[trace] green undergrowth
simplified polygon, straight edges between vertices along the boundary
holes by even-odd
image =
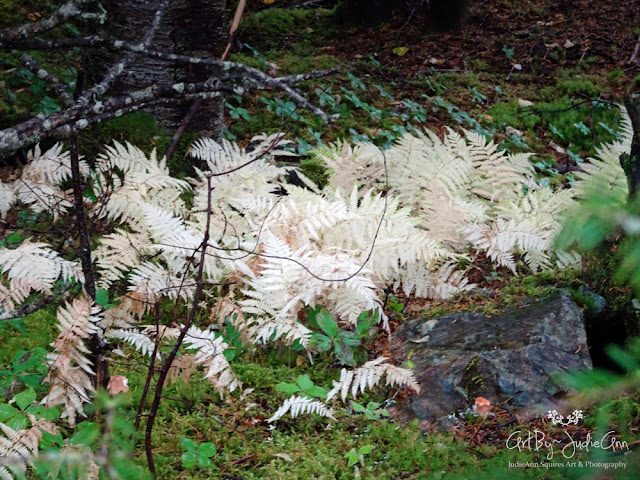
[[[396,76],[372,57],[347,67],[334,57],[322,57],[305,64],[305,71],[320,70],[336,65],[342,69],[328,76],[299,83],[298,87],[311,101],[336,118],[331,124],[326,124],[310,112],[303,110],[279,93],[258,92],[246,98],[234,97],[227,100],[228,119],[225,137],[243,143],[247,142],[256,132],[283,132],[297,143],[297,151],[304,155],[313,148],[340,139],[356,142],[368,141],[387,148],[405,133],[428,128],[439,132],[443,125],[474,131],[500,144],[500,148],[509,152],[531,152],[535,154],[532,161],[540,177],[550,184],[562,185],[574,180],[571,171],[595,154],[597,145],[614,139],[621,115],[615,106],[583,98],[581,94],[596,96],[604,87],[593,79],[559,80],[544,87],[530,83],[522,77],[514,77],[510,83],[494,74],[480,73],[418,75],[406,81],[390,80]],[[273,68],[272,63],[257,55],[250,57],[260,69],[260,58],[265,72]],[[277,70],[279,76],[298,72],[288,69]],[[277,65],[287,65],[288,52]]]
[[[38,347],[42,347],[47,348],[50,343],[54,340],[58,332],[56,327],[55,308],[49,308],[35,312],[20,319],[6,320],[0,321],[0,353],[0,366],[4,366],[10,363],[15,353],[21,350],[25,350],[29,351]]]
[[[297,86],[312,102],[338,118],[329,126],[278,94],[264,92],[242,99],[228,100],[229,117],[226,137],[244,143],[257,132],[284,131],[299,144],[298,152],[305,154],[314,146],[340,139],[352,141],[371,141],[380,146],[388,146],[405,132],[426,127],[437,131],[444,125],[472,130],[497,141],[508,151],[536,153],[534,164],[538,172],[547,182],[560,185],[572,181],[570,171],[595,153],[595,146],[612,139],[619,120],[617,109],[607,104],[592,102],[610,89],[618,87],[621,81],[619,72],[614,71],[606,76],[586,75],[578,70],[564,70],[554,79],[515,73],[508,76],[489,71],[487,64],[470,61],[463,72],[442,72],[428,66],[408,77],[395,66],[382,63],[373,55],[362,55],[351,64],[332,52],[337,38],[348,40],[351,29],[339,24],[335,10],[307,10],[274,6],[245,16],[243,20],[245,47],[242,52],[233,55],[232,59],[281,76],[338,67],[339,71],[329,76],[303,82]],[[518,99],[533,103],[528,106],[519,106]]]
[[[331,380],[337,378],[339,368],[333,368],[328,357],[318,356],[310,367],[307,358],[282,345],[278,348],[238,356],[232,362],[233,369],[246,388],[254,389],[244,401],[235,393],[223,401],[208,382],[202,379],[202,372],[195,371],[186,385],[181,378],[166,388],[152,437],[158,478],[204,479],[209,478],[290,479],[356,479],[356,470],[345,455],[353,449],[367,452],[356,465],[362,478],[399,478],[407,475],[415,479],[504,478],[565,478],[545,469],[511,471],[507,467],[510,461],[545,461],[543,452],[520,452],[503,448],[502,441],[492,445],[477,446],[450,434],[423,434],[417,422],[402,423],[384,418],[371,420],[349,408],[337,408],[336,422],[313,415],[304,415],[294,419],[286,416],[271,427],[266,421],[287,396],[273,387],[280,381],[293,382],[298,374],[307,373],[317,385],[330,386]],[[17,336],[10,326],[0,329],[0,340],[3,346],[0,366],[4,367],[22,349],[46,348],[56,335],[54,310],[48,309],[24,318],[24,332]],[[146,360],[125,347],[126,357],[112,362],[112,374],[128,373],[130,391],[119,396],[117,417],[130,425],[133,421],[146,377]],[[217,448],[209,466],[183,467],[181,457],[185,452],[179,440],[188,438],[198,445],[210,442]],[[133,462],[145,467],[142,429],[134,435],[134,451],[129,454]],[[357,398],[364,406],[370,401],[380,402],[392,392],[380,387]],[[86,422],[80,423],[77,430],[103,420],[102,414],[90,414]],[[71,431],[62,429],[69,436]]]
[[[310,9],[294,8],[284,9],[276,6],[257,12],[244,15],[240,25],[240,30],[243,38],[248,38],[253,43],[259,43],[266,50],[272,49],[276,50],[288,47],[299,52],[307,52],[318,45],[318,40],[338,34],[338,27],[334,19],[334,10],[320,8]]]

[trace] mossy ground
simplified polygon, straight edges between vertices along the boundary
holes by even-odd
[[[250,358],[241,357],[233,362],[234,371],[245,387],[255,389],[248,400],[240,401],[235,394],[223,402],[208,382],[196,371],[187,385],[181,379],[166,389],[154,430],[153,439],[158,478],[167,479],[245,478],[250,479],[355,479],[355,469],[347,465],[346,452],[368,445],[375,447],[358,465],[361,478],[395,479],[400,478],[425,479],[573,478],[570,471],[539,469],[508,469],[509,463],[545,461],[545,452],[508,450],[500,444],[474,445],[452,434],[423,434],[416,421],[406,424],[386,419],[370,420],[347,409],[338,409],[336,422],[311,415],[293,419],[285,418],[271,427],[265,421],[286,397],[273,387],[280,381],[295,381],[297,374],[308,373],[316,384],[328,386],[339,371],[330,367],[331,359],[319,357],[313,366],[306,365],[307,359],[282,346],[281,350],[258,352]],[[24,318],[27,331],[23,334],[9,326],[0,329],[0,340],[4,347],[0,363],[7,364],[18,349],[46,347],[57,335],[53,328],[55,317],[53,310],[44,310]],[[146,376],[145,359],[129,351],[127,357],[112,364],[112,374],[126,374],[131,388],[118,412],[119,417],[133,422]],[[179,441],[184,436],[198,443],[213,442],[218,450],[211,467],[183,469],[180,456],[185,452]],[[357,400],[363,403],[386,398],[393,392],[382,389],[365,394]],[[142,432],[134,435],[138,447],[132,459],[141,465],[146,464],[142,448]],[[631,405],[625,405],[628,416],[638,415]]]

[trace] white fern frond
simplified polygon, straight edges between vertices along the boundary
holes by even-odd
[[[23,278],[25,277],[19,277],[10,280],[8,289],[0,283],[0,307],[6,311],[15,309],[17,305],[21,305],[33,292],[37,292],[46,294],[50,294],[52,291],[50,286],[38,280]]]
[[[30,180],[26,176],[15,181],[15,193],[18,200],[29,207],[34,213],[49,212],[53,214],[54,220],[56,220],[68,210],[72,205],[71,200],[71,196],[55,185],[44,182]]]
[[[621,122],[619,135],[620,139],[596,148],[596,157],[588,159],[589,163],[580,164],[582,171],[574,173],[577,179],[573,187],[576,196],[581,197],[596,195],[600,196],[605,194],[621,204],[627,201],[629,190],[627,179],[620,162],[622,156],[630,154],[634,130],[626,108],[620,107]]]
[[[100,240],[100,246],[93,251],[93,255],[100,270],[101,276],[97,286],[102,289],[108,289],[112,283],[120,279],[134,267],[138,265],[150,246],[151,242],[148,235],[144,232],[126,231],[118,228],[114,233],[102,236]]]
[[[33,460],[38,456],[39,443],[43,436],[42,432],[46,431],[51,433],[55,430],[55,426],[50,421],[44,420],[36,420],[30,413],[29,416],[32,424],[29,428],[16,431],[3,423],[0,423],[0,429],[3,435],[0,435],[0,479],[5,480],[11,480],[24,478],[28,467],[33,466]]]
[[[408,386],[419,392],[420,388],[411,370],[385,363],[388,359],[385,357],[379,357],[366,363],[362,366],[350,371],[342,368],[339,382],[333,381],[333,388],[327,395],[327,402],[339,393],[344,403],[350,390],[354,400],[360,391],[362,394],[366,388],[374,388],[385,375],[386,385]]]
[[[185,348],[191,350],[195,350],[195,363],[204,366],[206,369],[205,378],[209,380],[222,395],[226,389],[231,393],[237,388],[241,388],[242,384],[235,376],[228,361],[224,355],[224,351],[229,347],[224,341],[222,336],[216,336],[214,331],[208,330],[202,330],[192,325],[188,330],[184,338]]]
[[[62,152],[63,147],[62,143],[57,143],[43,154],[38,144],[26,157],[28,162],[22,173],[22,178],[37,183],[46,183],[52,185],[56,185],[72,177],[70,156],[69,152]],[[86,176],[89,172],[89,165],[83,160],[79,160],[79,167],[81,175]]]
[[[69,261],[63,259],[45,243],[33,243],[27,240],[14,249],[6,248],[0,249],[0,271],[6,275],[10,281],[9,298],[16,300],[24,299],[28,294],[25,289],[29,288],[42,292],[50,292],[56,281],[60,278],[66,281],[73,278],[83,281],[84,277],[81,268],[77,263]],[[13,289],[17,290],[12,293]]]
[[[113,220],[128,221],[132,218],[135,222],[140,219],[139,207],[143,204],[150,204],[178,214],[182,213],[184,209],[184,203],[180,197],[182,193],[191,189],[187,181],[177,179],[171,176],[167,167],[165,157],[158,162],[155,148],[148,158],[140,149],[128,143],[124,146],[116,142],[113,147],[107,147],[107,154],[100,157],[97,163],[97,168],[103,179],[98,184],[98,193],[106,198],[106,208],[96,211],[102,217],[106,216]],[[119,174],[123,175],[122,179]]]
[[[151,305],[155,304],[158,297],[167,297],[173,300],[181,298],[188,302],[193,296],[195,289],[194,281],[189,278],[181,278],[174,275],[162,266],[149,262],[144,262],[136,267],[131,273],[129,277],[129,291],[134,292],[142,297],[145,303]]]
[[[13,206],[17,200],[17,198],[14,185],[0,181],[0,219],[4,220],[8,212]]]
[[[455,262],[447,262],[435,270],[427,267],[419,261],[406,265],[394,284],[394,288],[399,290],[401,287],[407,296],[414,295],[421,298],[446,299],[458,293],[472,289],[476,285],[469,283],[464,271],[458,269],[458,264]]]
[[[58,143],[44,153],[41,152],[39,145],[28,153],[28,162],[22,171],[20,178],[14,184],[14,191],[18,200],[27,205],[36,213],[47,211],[52,213],[55,219],[71,207],[70,196],[59,188],[59,184],[71,177],[71,168],[69,152],[62,153],[62,144]],[[88,174],[89,168],[85,161],[80,160],[79,164],[81,176]]]
[[[308,346],[312,331],[307,328],[296,320],[292,320],[289,316],[286,317],[257,317],[250,322],[249,335],[253,339],[255,343],[266,343],[273,338],[278,339],[284,338],[289,344],[298,339],[303,347]]]
[[[188,383],[192,374],[196,370],[197,365],[195,361],[196,356],[192,354],[184,354],[175,357],[169,369],[167,376],[167,381],[168,385],[173,385],[180,377],[186,385]]]
[[[293,144],[293,141],[286,139],[286,134],[281,132],[268,135],[264,133],[255,136],[251,138],[251,143],[256,145],[252,153],[256,157],[267,153],[272,156],[297,156],[297,154],[287,150],[284,150],[280,147]]]
[[[85,356],[90,352],[84,342],[89,336],[95,333],[100,333],[98,325],[101,321],[99,315],[99,308],[91,306],[90,302],[84,297],[80,297],[58,309],[58,327],[60,333],[53,344],[54,352],[47,354],[47,363],[49,367],[49,372],[45,380],[51,385],[47,396],[40,402],[49,408],[61,404],[65,407],[60,418],[67,418],[71,426],[75,425],[76,416],[85,416],[83,409],[83,403],[90,403],[89,393],[94,390],[90,375],[93,375],[92,362]]]
[[[573,269],[578,271],[582,269],[582,257],[577,251],[572,251],[556,250],[556,265],[561,269]]]
[[[112,329],[105,332],[104,337],[111,338],[120,339],[132,345],[134,348],[145,356],[152,356],[156,346],[155,342],[144,333],[136,330]],[[155,357],[160,358],[159,354],[157,352]]]
[[[286,400],[280,408],[276,411],[272,417],[267,420],[268,423],[272,423],[288,413],[294,418],[302,414],[310,414],[314,413],[324,417],[328,417],[335,421],[336,421],[333,410],[320,401],[316,401],[306,397],[296,396],[292,396]]]
[[[498,150],[498,146],[491,141],[487,141],[485,137],[475,132],[465,131],[465,135],[468,142],[467,154],[473,165],[473,174],[470,178],[470,190],[473,194],[490,201],[495,201],[506,196],[509,197],[519,192],[526,176],[533,176],[533,168],[527,160],[532,154],[522,154],[517,156],[507,155],[505,151]]]
[[[385,180],[384,154],[372,144],[360,144],[352,147],[346,142],[339,142],[322,147],[312,152],[312,156],[323,160],[333,171],[331,178],[331,186],[334,191],[339,191],[344,195],[348,195],[356,184],[361,187],[363,192],[375,187]]]

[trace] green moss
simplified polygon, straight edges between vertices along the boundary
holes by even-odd
[[[37,347],[49,348],[49,344],[54,340],[58,332],[56,327],[57,321],[55,308],[49,308],[40,310],[23,318],[25,332],[14,326],[8,321],[0,321],[0,344],[2,347],[0,350],[0,366],[8,364],[18,350],[31,350]]]
[[[597,78],[593,77],[576,77],[564,80],[560,78],[557,83],[557,88],[562,94],[571,95],[577,93],[584,94],[594,98],[598,98],[604,90],[604,86],[597,83]]]
[[[576,289],[583,283],[579,277],[579,272],[572,270],[565,270],[561,271],[548,271],[522,277],[511,277],[510,282],[494,292],[487,292],[475,290],[458,294],[445,301],[433,303],[429,309],[420,313],[423,318],[435,318],[447,314],[462,311],[480,312],[490,315],[498,314],[508,307],[518,307],[528,300],[536,300],[551,295],[560,288],[571,288]]]
[[[571,288],[569,291],[574,302],[585,311],[585,315],[588,317],[592,317],[597,307],[596,303],[594,298],[586,293],[581,291],[577,289]]]
[[[338,58],[328,55],[320,55],[311,57],[303,55],[290,54],[292,55],[286,55],[280,60],[278,64],[281,70],[277,73],[280,75],[287,75],[305,73],[317,70],[323,70],[332,68],[341,63]]]
[[[622,71],[619,67],[614,70],[610,72],[607,74],[607,78],[611,81],[613,81],[624,77],[625,75],[623,71]]]
[[[109,145],[112,141],[129,142],[148,154],[155,148],[159,155],[163,155],[171,142],[172,136],[159,125],[151,114],[144,112],[138,112],[103,123],[90,130],[91,142],[83,142],[82,146],[87,156],[98,154],[94,151],[96,143]],[[182,136],[177,149],[168,165],[173,174],[180,175],[190,170],[190,162],[184,159],[187,151],[195,137],[192,132],[188,131]]]
[[[532,131],[541,121],[540,116],[536,114],[529,109],[524,109],[519,106],[516,99],[509,99],[511,100],[501,101],[492,106],[487,112],[492,117],[494,122],[522,130]]]
[[[27,24],[38,18],[36,15],[44,16],[51,11],[51,2],[43,0],[36,0],[29,2],[21,2],[14,0],[0,0],[0,12],[3,12],[0,16],[0,29],[12,26]]]
[[[316,11],[309,9],[292,9],[286,10],[279,8],[272,7],[245,17],[242,20],[241,27],[247,30],[260,32],[265,35],[272,35],[276,36],[296,31],[300,28],[311,24],[316,17]]]
[[[319,35],[331,36],[334,28],[331,18],[334,12],[324,9],[310,9],[292,8],[286,10],[282,8],[270,7],[256,13],[244,16],[240,27],[245,37],[249,39],[249,44],[260,43],[260,48],[266,51],[272,49],[286,47],[301,50],[308,50],[314,48],[313,44]]]

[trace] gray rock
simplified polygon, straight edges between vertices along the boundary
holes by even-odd
[[[478,396],[485,397],[494,405],[524,412],[542,412],[559,407],[566,392],[554,378],[558,373],[570,370],[590,369],[592,365],[588,350],[583,313],[572,301],[568,293],[563,291],[519,309],[510,309],[497,316],[490,317],[470,312],[455,313],[428,320],[419,318],[405,322],[392,338],[391,349],[395,358],[409,358],[415,364],[414,371],[421,386],[421,393],[403,406],[400,414],[404,419],[416,417],[421,420],[433,420],[435,424],[443,424],[444,417],[456,411],[468,408]]]
[[[602,313],[606,306],[606,299],[600,295],[597,294],[591,291],[587,285],[581,285],[578,290],[578,291],[592,299],[594,303],[593,306],[593,310],[591,313],[592,317],[597,317]]]

